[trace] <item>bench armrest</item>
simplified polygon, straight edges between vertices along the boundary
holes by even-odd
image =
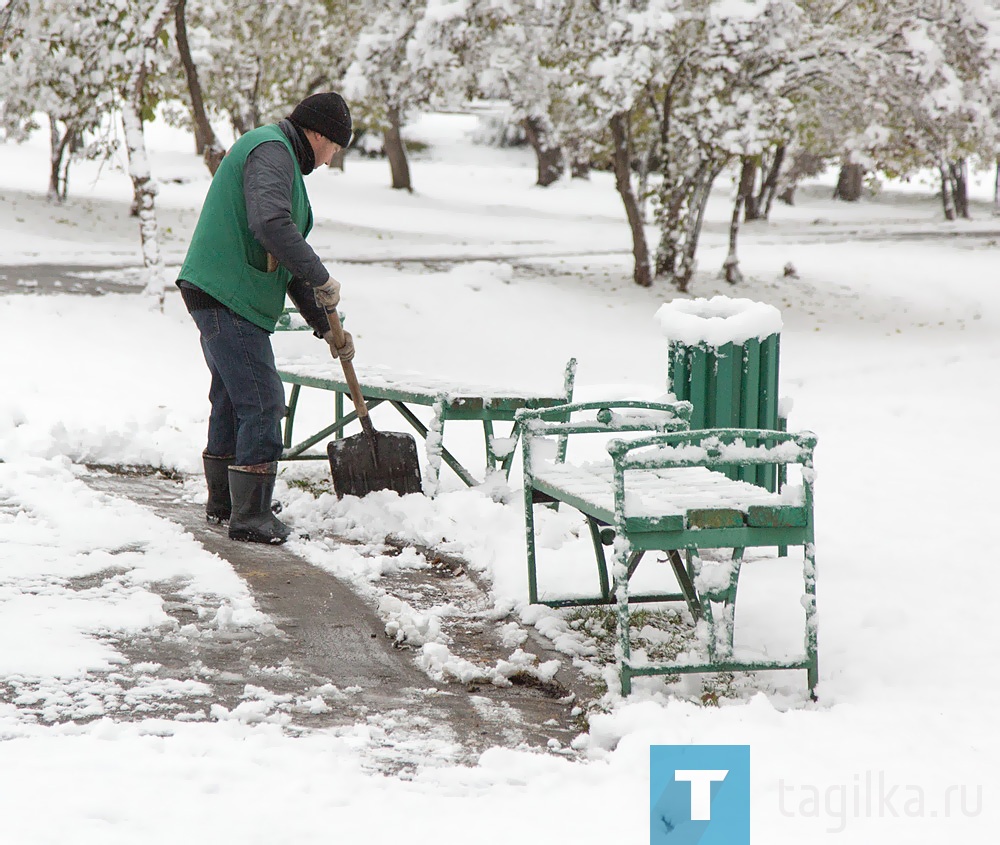
[[[807,431],[796,433],[756,429],[715,428],[659,434],[631,440],[614,439],[607,444],[607,448],[617,468],[622,470],[679,467],[699,467],[740,466],[762,464],[784,465],[795,464],[812,467],[814,450],[817,442],[816,434]]]
[[[524,437],[562,435],[582,433],[665,432],[687,430],[692,409],[691,403],[683,401],[671,402],[654,402],[634,400],[615,400],[615,401],[567,403],[540,409],[520,409],[516,415],[517,424],[521,427]]]

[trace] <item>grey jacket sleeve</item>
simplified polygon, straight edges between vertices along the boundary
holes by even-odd
[[[266,250],[297,278],[314,287],[322,285],[330,275],[320,259],[298,231],[291,217],[291,201],[294,167],[291,155],[280,141],[268,141],[261,144],[250,153],[244,166],[244,195],[250,231]]]
[[[316,301],[313,287],[298,277],[293,277],[288,287],[288,295],[306,322],[313,330],[315,335],[322,338],[330,329],[329,321],[324,310]]]

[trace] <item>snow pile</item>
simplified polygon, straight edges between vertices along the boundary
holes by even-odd
[[[144,633],[161,641],[240,630],[266,635],[274,631],[272,621],[258,610],[248,587],[227,562],[208,552],[179,526],[130,501],[97,492],[78,477],[88,471],[62,458],[47,460],[28,458],[0,464],[0,546],[3,562],[0,572],[0,678],[17,693],[16,700],[46,722],[66,718],[94,718],[119,709],[143,711],[152,700],[179,699],[206,695],[210,690],[200,682],[157,677],[158,663],[130,664],[116,643]],[[193,624],[181,625],[167,612],[161,590],[169,582],[172,596],[207,624],[202,632]]]
[[[559,668],[559,660],[551,660],[538,665],[537,657],[518,648],[505,660],[498,660],[494,667],[487,669],[454,654],[442,643],[427,643],[421,649],[417,659],[418,665],[433,679],[440,682],[455,680],[466,684],[476,681],[490,683],[496,686],[511,686],[511,677],[530,677],[542,683],[552,682]]]
[[[716,348],[731,343],[739,345],[751,338],[762,340],[781,331],[783,324],[780,311],[774,306],[744,298],[731,298],[723,296],[716,296],[709,299],[699,298],[692,300],[675,299],[660,306],[655,315],[662,331],[670,340],[692,346],[702,345]]]

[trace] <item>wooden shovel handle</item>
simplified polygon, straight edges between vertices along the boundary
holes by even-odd
[[[347,383],[350,389],[352,400],[357,411],[359,420],[367,430],[368,410],[359,385],[352,361],[344,360],[341,356],[340,360]],[[335,309],[327,314],[336,347],[343,347],[346,341],[345,333],[338,314]]]

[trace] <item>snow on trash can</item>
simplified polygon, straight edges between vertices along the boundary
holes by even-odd
[[[655,315],[669,341],[669,385],[676,398],[692,402],[691,428],[751,428],[779,431],[778,384],[780,333],[783,325],[780,312],[774,306],[750,300],[717,296],[710,299],[674,300],[661,306]],[[728,475],[774,490],[778,484],[774,466],[732,468]]]

